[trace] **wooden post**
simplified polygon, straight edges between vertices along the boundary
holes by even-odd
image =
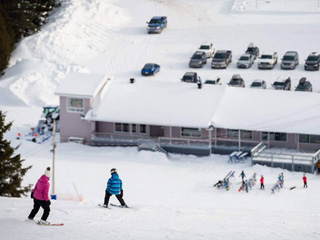
[[[54,118],[53,123],[53,152],[52,169],[52,198],[55,199],[56,199],[55,194],[55,152],[56,144],[55,140],[56,130],[56,121]]]
[[[238,133],[238,151],[242,150],[241,149],[241,131],[239,128]]]

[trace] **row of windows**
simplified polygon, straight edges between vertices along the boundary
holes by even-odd
[[[272,140],[273,141],[287,141],[287,135],[286,133],[282,133],[270,132],[271,133],[266,132],[262,132],[262,140],[267,141],[268,139]],[[227,138],[239,139],[239,130],[227,129]],[[248,131],[242,130],[240,132],[240,137],[241,139],[250,140],[252,139],[252,131]],[[268,137],[269,135],[269,138]]]
[[[118,132],[130,132],[130,124],[124,123],[115,123],[115,131]],[[139,132],[143,134],[147,133],[146,132],[146,125],[139,125]],[[137,125],[135,124],[131,124],[131,131],[132,133],[136,133],[137,131]]]

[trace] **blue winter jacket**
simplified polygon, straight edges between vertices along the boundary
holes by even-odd
[[[122,189],[122,182],[117,173],[113,173],[111,177],[111,179],[110,177],[107,184],[107,188],[106,190],[111,194],[118,195]]]

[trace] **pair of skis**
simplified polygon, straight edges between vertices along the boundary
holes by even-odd
[[[40,224],[40,220],[31,220],[34,221],[37,225],[44,226],[64,226],[64,223],[56,223],[44,224]]]
[[[123,206],[111,203],[110,202],[110,206],[121,208],[130,208],[128,207],[123,207]],[[104,207],[104,205],[100,204],[98,204],[99,207],[108,208],[110,207]]]

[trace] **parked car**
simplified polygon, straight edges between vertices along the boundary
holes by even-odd
[[[240,68],[250,68],[254,63],[254,56],[250,54],[242,54],[237,63],[237,67]]]
[[[202,68],[203,66],[203,65],[207,63],[207,56],[205,52],[201,51],[198,51],[194,53],[189,62],[189,67],[193,67]]]
[[[243,87],[243,88],[245,87],[245,83],[243,79],[241,78],[240,74],[234,74],[231,79],[229,83],[228,84],[229,86],[236,87]]]
[[[289,90],[290,92],[291,88],[291,78],[289,77],[278,77],[276,81],[272,84],[273,89],[278,90]]]
[[[284,55],[282,59],[281,65],[281,69],[295,69],[299,64],[299,56],[297,52],[295,51],[287,51]]]
[[[153,75],[160,71],[160,66],[158,64],[152,63],[148,63],[146,64],[145,64],[141,71],[141,74],[145,76],[152,75]]]
[[[215,51],[215,48],[212,43],[204,43],[199,47],[198,51],[202,51],[206,53],[207,57],[207,58],[211,58],[213,55]]]
[[[145,22],[148,24],[147,29],[148,33],[161,33],[162,30],[167,27],[167,17],[165,16],[154,16],[149,22]]]
[[[248,54],[250,54],[254,56],[254,59],[256,59],[259,55],[260,52],[258,47],[253,44],[255,43],[250,43],[245,53]]]
[[[304,69],[307,70],[319,70],[320,66],[320,52],[315,52],[311,53],[305,61]]]
[[[222,85],[220,77],[217,76],[215,79],[210,79],[205,81],[205,84]]]
[[[213,56],[211,66],[213,68],[227,68],[227,67],[232,61],[232,51],[226,50],[219,50],[214,54],[214,58]]]
[[[258,80],[254,80],[251,85],[250,88],[261,89],[266,89],[266,82],[264,80],[260,80],[256,79]]]
[[[299,81],[299,83],[295,90],[296,91],[301,91],[312,92],[312,85],[308,80],[307,82],[305,77],[302,77]]]
[[[190,82],[197,83],[198,81],[198,77],[196,72],[186,72],[182,78],[181,81],[186,82]]]
[[[276,52],[265,52],[259,57],[258,64],[258,68],[261,69],[273,69],[275,65],[276,65],[278,60],[278,56]]]

